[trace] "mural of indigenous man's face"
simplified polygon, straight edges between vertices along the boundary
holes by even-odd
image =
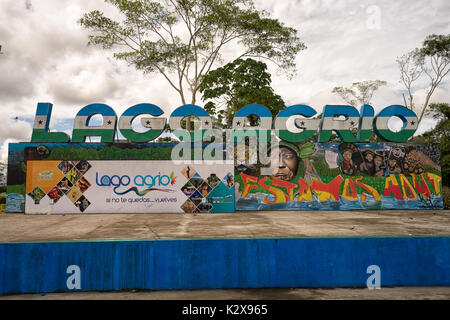
[[[298,167],[298,159],[296,153],[289,148],[288,147],[281,146],[270,151],[270,165],[273,169],[272,173],[272,177],[282,180],[290,180],[296,175]]]
[[[373,155],[371,153],[367,153],[366,155],[366,159],[368,162],[372,162],[373,158]]]

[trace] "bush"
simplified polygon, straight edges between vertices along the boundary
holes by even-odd
[[[6,193],[1,193],[0,196],[0,204],[5,204],[6,202]]]
[[[443,187],[443,201],[444,209],[450,209],[450,187],[444,186]]]

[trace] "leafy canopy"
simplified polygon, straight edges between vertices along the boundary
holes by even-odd
[[[195,103],[195,97],[201,83],[202,77],[208,73],[214,64],[221,61],[222,57],[221,53],[226,45],[232,45],[236,54],[232,59],[246,56],[267,59],[292,76],[295,70],[295,58],[298,52],[306,48],[297,35],[297,30],[287,27],[276,19],[271,19],[266,11],[260,11],[255,8],[252,0],[165,0],[161,1],[139,0],[135,1],[125,0],[104,0],[117,8],[121,14],[121,19],[117,21],[107,17],[101,12],[97,10],[84,14],[79,21],[82,26],[92,31],[88,44],[101,46],[105,49],[115,49],[114,57],[120,60],[124,60],[138,69],[148,73],[156,72],[162,74],[172,87],[179,93],[182,103],[186,103],[186,90],[191,93],[191,103]],[[241,45],[237,51],[237,42]]]
[[[419,122],[421,121],[427,110],[431,98],[435,90],[450,72],[450,34],[444,35],[439,35],[433,34],[426,37],[421,48],[417,48],[408,53],[396,59],[400,69],[400,78],[408,92],[409,105],[406,103],[409,108],[413,110],[415,108],[414,99],[414,84],[424,73],[428,78],[428,85],[426,91],[425,101],[420,111]]]
[[[203,95],[202,100],[212,100],[205,105],[205,109],[212,114],[217,116],[217,124],[222,125],[224,119],[227,126],[231,126],[234,115],[241,108],[249,104],[260,104],[268,107],[274,117],[278,112],[285,108],[285,103],[279,95],[275,94],[271,84],[271,76],[267,71],[267,65],[263,62],[248,58],[246,59],[238,59],[219,68],[211,71],[205,76],[200,86],[200,91]],[[225,109],[220,110],[218,109],[225,107]]]
[[[417,137],[416,141],[429,142],[440,142],[441,160],[441,171],[443,179],[443,183],[448,186],[450,185],[450,104],[446,103],[431,103],[426,114],[439,121],[434,128],[424,133],[419,137]]]
[[[371,103],[371,100],[375,91],[379,89],[380,86],[386,85],[386,81],[377,80],[369,81],[354,82],[351,87],[335,87],[332,91],[332,93],[338,94],[345,102],[352,106],[356,108],[356,107]]]

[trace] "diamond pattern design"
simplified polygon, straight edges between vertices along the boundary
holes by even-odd
[[[91,184],[84,176],[92,166],[87,160],[80,160],[78,161],[61,161],[57,166],[60,171],[64,174],[64,177],[59,181],[57,185],[50,190],[47,194],[50,200],[51,205],[57,203],[64,195],[83,213],[91,204],[84,194],[91,186]],[[41,199],[45,196],[45,192],[38,186],[28,194],[38,205]]]
[[[207,197],[211,192],[221,181],[221,180],[216,174],[212,173],[205,180],[200,175],[192,166],[188,166],[180,172],[189,180],[181,189],[188,199],[181,205],[181,209],[186,213],[210,213],[214,205],[207,201]],[[229,173],[222,179],[227,186],[226,181],[227,177],[231,185],[229,188],[233,186],[234,182],[233,175]]]

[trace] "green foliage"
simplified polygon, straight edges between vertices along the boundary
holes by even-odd
[[[6,193],[0,193],[0,204],[5,204],[6,202]]]
[[[107,17],[97,9],[85,14],[79,21],[81,25],[93,32],[89,37],[89,45],[98,45],[106,49],[117,49],[114,54],[115,59],[124,60],[138,69],[148,73],[156,72],[162,74],[173,88],[179,93],[183,103],[185,103],[185,91],[187,87],[192,94],[192,103],[195,103],[195,96],[202,78],[221,57],[221,53],[226,46],[238,43],[242,45],[243,51],[236,51],[236,57],[250,56],[266,59],[275,63],[281,69],[292,75],[295,70],[295,58],[298,52],[306,48],[297,35],[297,30],[287,27],[276,19],[271,19],[266,11],[258,11],[251,0],[179,0],[161,1],[139,0],[105,0],[121,12],[122,19],[116,20]]]
[[[219,68],[209,72],[203,79],[199,90],[203,94],[202,98],[204,101],[212,99],[217,103],[209,101],[205,107],[209,113],[215,115],[218,126],[223,126],[223,120],[227,126],[231,126],[233,118],[237,110],[249,104],[260,104],[268,107],[273,116],[286,107],[284,102],[280,96],[274,93],[274,91],[271,87],[271,76],[267,71],[267,65],[263,62],[249,59],[238,59]],[[226,110],[218,110],[216,103],[220,106],[226,106]]]
[[[429,102],[435,90],[443,80],[450,72],[450,34],[444,35],[439,35],[433,34],[426,37],[421,48],[416,48],[408,53],[403,55],[396,60],[400,67],[401,80],[408,92],[409,96],[409,109],[415,108],[414,101],[413,83],[419,79],[423,74],[427,75],[429,82],[429,86],[425,89],[426,95],[424,104],[421,108],[419,119],[419,124],[427,110]]]
[[[92,148],[84,148],[62,147],[54,148],[47,160],[167,160],[171,158],[172,146],[154,148],[130,149],[119,148],[118,146],[110,146],[104,147],[99,150]]]
[[[444,35],[439,35],[434,34],[427,36],[423,43],[422,50],[423,55],[430,56],[438,56],[443,57],[449,59],[450,57],[450,34]]]
[[[429,105],[429,109],[426,114],[430,116],[434,119],[439,121],[434,128],[424,133],[423,136],[431,141],[438,141],[443,136],[450,136],[450,103],[433,103]]]
[[[441,172],[443,179],[443,184],[449,186],[450,184],[450,104],[446,103],[434,103],[429,105],[428,115],[439,121],[434,128],[424,133],[420,136],[415,139],[416,141],[427,142],[440,142],[441,166]]]
[[[7,167],[7,163],[5,162],[0,162],[0,176],[3,177],[6,175]]]
[[[25,194],[25,185],[23,184],[21,185],[8,185],[7,187],[7,191],[5,191],[9,194],[12,193],[21,194]]]
[[[156,141],[156,142],[161,143],[167,142],[165,143],[172,142],[177,142],[179,141],[175,140],[172,138],[168,136],[166,137],[159,137]]]
[[[321,176],[328,177],[326,176],[333,177],[337,176],[341,173],[339,168],[330,169],[328,165],[325,160],[325,156],[322,154],[315,154],[311,159],[312,164],[315,168],[319,176]]]
[[[446,186],[443,186],[443,201],[444,209],[446,209],[446,210],[450,209],[450,188]]]

